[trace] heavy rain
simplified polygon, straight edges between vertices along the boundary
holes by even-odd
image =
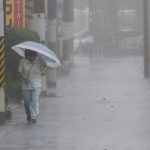
[[[147,0],[42,0],[0,0],[0,150],[104,150],[150,150],[150,79],[149,81],[150,73],[149,66],[150,62],[149,31],[149,12],[150,2]]]

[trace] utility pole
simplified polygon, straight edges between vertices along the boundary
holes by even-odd
[[[5,82],[5,68],[4,53],[4,47],[5,49],[4,43],[5,39],[4,41],[4,36],[5,20],[4,22],[5,18],[4,20],[5,9],[4,4],[5,0],[0,0],[0,123],[4,123],[5,121],[4,113],[5,111],[5,92],[4,88]]]
[[[56,42],[57,26],[57,22],[56,9],[57,1],[55,0],[47,0],[47,9],[46,7],[47,13],[47,18],[46,33],[46,38],[47,38],[46,40],[47,46],[51,49],[56,53],[57,53],[56,48],[57,43],[56,45],[57,40]],[[56,88],[57,72],[57,70],[52,68],[49,68],[47,72],[47,86],[50,87]]]
[[[143,41],[144,45],[144,77],[149,77],[149,56],[150,58],[149,53],[149,28],[148,13],[148,0],[143,0],[143,15],[144,21],[143,19],[144,27],[143,25],[144,29],[143,28],[144,36],[144,43]]]
[[[57,0],[56,9],[56,21],[57,19],[56,27],[56,33],[57,31],[56,36],[57,40],[56,38],[57,44],[57,51],[56,53],[60,61],[62,62],[63,54],[63,0]]]
[[[47,3],[47,12],[48,10],[47,17],[48,21],[47,22],[47,29],[48,27],[47,32],[47,39],[48,37],[47,42],[48,45],[55,53],[56,49],[56,0],[48,0]]]
[[[68,70],[70,66],[73,62],[72,63],[73,59],[72,61],[73,55],[72,57],[73,53],[73,5],[74,7],[73,2],[75,0],[64,0],[64,4],[63,17],[63,61],[64,69],[68,71],[70,70]]]
[[[93,4],[93,0],[89,0],[88,2],[89,6],[89,30],[91,35],[93,35],[93,15],[94,9],[93,11],[94,7]]]

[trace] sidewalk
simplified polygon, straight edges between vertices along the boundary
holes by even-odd
[[[0,150],[150,150],[150,141],[149,143],[150,135],[150,80],[143,77],[143,60],[139,57],[133,57],[118,59],[113,58],[109,59],[91,60],[85,57],[75,58],[75,64],[69,75],[63,76],[58,80],[57,97],[45,97],[40,100],[40,116],[37,124],[27,124],[26,121],[23,105],[13,107],[13,115],[12,120],[8,122],[3,126],[0,127]]]

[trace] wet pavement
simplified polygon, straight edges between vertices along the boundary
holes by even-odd
[[[61,76],[58,82],[57,93],[58,97],[45,97],[40,100],[40,115],[37,124],[28,124],[26,123],[23,105],[19,105],[13,106],[13,116],[12,120],[7,122],[5,125],[0,127],[0,150],[150,150],[150,80],[143,77],[143,61],[140,57],[116,58],[110,58],[104,59],[104,58],[92,60],[85,57],[75,57],[75,63],[69,75]]]

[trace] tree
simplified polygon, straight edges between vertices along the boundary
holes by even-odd
[[[18,56],[18,54],[11,49],[11,47],[24,41],[30,41],[30,40],[38,42],[40,41],[39,35],[36,33],[28,29],[24,29],[12,28],[7,28],[6,31],[6,37],[5,52],[6,70],[6,88],[5,86],[6,92],[6,96],[10,98],[10,97],[15,99],[19,99],[21,94],[20,87],[20,83],[18,71],[18,65],[20,60],[20,56]]]

